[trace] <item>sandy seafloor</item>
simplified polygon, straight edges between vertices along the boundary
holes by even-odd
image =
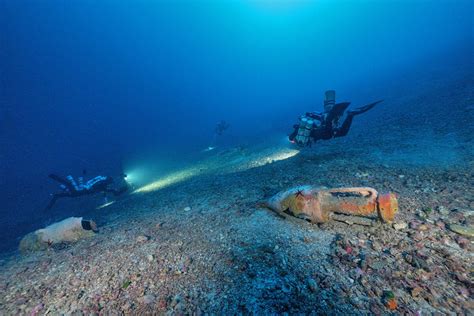
[[[170,182],[161,182],[162,187],[148,187],[151,191],[132,194],[97,212],[93,218],[100,224],[100,232],[94,237],[69,246],[53,245],[48,251],[22,256],[16,254],[0,261],[0,315],[113,314],[253,314],[295,313],[318,314],[467,314],[473,310],[473,238],[450,231],[450,225],[457,224],[470,227],[474,224],[474,154],[473,131],[474,101],[471,81],[461,78],[439,88],[436,95],[430,90],[411,97],[397,98],[400,107],[382,108],[357,122],[347,138],[321,143],[290,158],[293,151],[284,150],[273,144],[263,144],[259,147],[240,147],[224,151],[217,149],[196,165],[175,174]],[[266,209],[259,208],[257,202],[270,194],[301,184],[311,184],[329,187],[370,186],[382,192],[393,191],[399,195],[400,210],[394,225],[372,222],[354,223],[334,222],[318,225],[295,219],[282,219]],[[395,311],[384,306],[383,292],[392,291],[397,302]],[[449,108],[449,119],[442,113]]]

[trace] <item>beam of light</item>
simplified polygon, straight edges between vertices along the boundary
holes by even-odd
[[[194,176],[199,173],[200,168],[190,168],[180,171],[176,172],[145,185],[132,192],[135,193],[142,193],[155,191],[177,183],[181,182],[190,178]]]
[[[259,167],[270,163],[288,159],[297,155],[300,151],[295,149],[283,149],[260,158],[254,159],[250,164],[249,170],[251,168]]]
[[[210,146],[201,151],[204,152],[209,152],[215,149],[217,147]]]
[[[96,209],[101,209],[109,206],[115,203],[115,201],[110,201],[112,202],[108,202],[97,207]]]
[[[271,163],[291,158],[298,154],[299,150],[288,148],[272,148],[271,150],[257,151],[252,154],[246,154],[241,151],[232,151],[227,154],[219,154],[200,162],[191,167],[178,171],[172,173],[136,189],[131,193],[146,193],[156,191],[184,181],[196,176],[210,173],[225,174],[245,170],[262,166]]]

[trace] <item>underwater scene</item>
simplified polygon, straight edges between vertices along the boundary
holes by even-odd
[[[474,2],[461,0],[173,0],[110,1],[1,0],[0,11],[0,315],[468,315],[473,313],[474,265]]]

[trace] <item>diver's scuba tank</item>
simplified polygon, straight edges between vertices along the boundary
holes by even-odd
[[[329,90],[325,92],[324,109],[326,113],[331,111],[333,107],[335,104],[335,90]]]
[[[300,120],[300,122],[296,138],[296,143],[303,146],[307,145],[310,141],[310,137],[311,131],[313,127],[314,121],[310,118],[303,116]]]

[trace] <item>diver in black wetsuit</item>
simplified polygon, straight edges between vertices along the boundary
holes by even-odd
[[[230,126],[231,125],[226,122],[227,121],[221,120],[216,126],[215,130],[215,134],[219,136],[221,136],[225,130],[227,130]]]
[[[326,110],[322,113],[316,112],[310,112],[300,117],[300,121],[299,124],[294,125],[294,130],[289,136],[290,141],[301,146],[310,146],[314,142],[321,140],[326,140],[337,137],[341,137],[347,135],[353,120],[354,116],[365,112],[371,109],[382,100],[371,103],[362,107],[347,111],[347,115],[341,125],[339,121],[351,102],[335,103],[335,90],[330,90],[325,93],[324,109]]]
[[[97,193],[111,193],[115,196],[118,196],[126,192],[128,188],[125,186],[117,190],[109,187],[114,181],[112,177],[106,176],[97,176],[93,178],[85,183],[83,183],[83,177],[79,177],[77,183],[72,176],[68,175],[65,179],[59,176],[51,173],[48,177],[60,183],[60,185],[62,192],[57,193],[53,194],[51,200],[45,210],[50,210],[59,198],[68,197],[76,197],[94,194]]]

